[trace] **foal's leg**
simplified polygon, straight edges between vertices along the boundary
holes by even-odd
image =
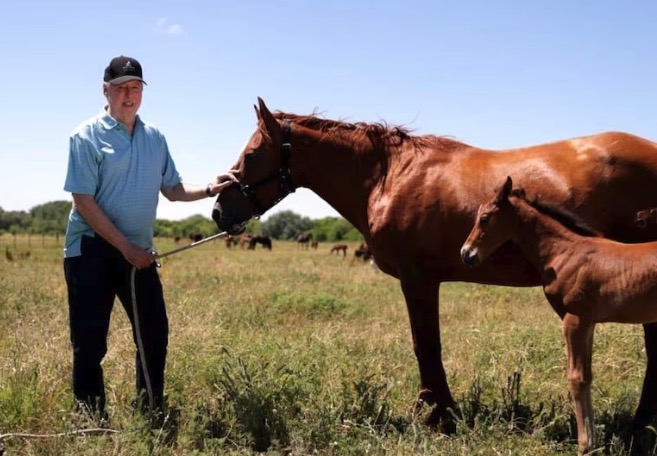
[[[438,305],[439,284],[434,277],[426,277],[424,272],[416,270],[410,273],[406,273],[401,279],[401,285],[406,301],[412,333],[414,350],[419,366],[421,383],[418,404],[436,405],[427,420],[427,425],[437,426],[442,433],[453,433],[456,427],[450,410],[458,412],[447,382],[446,376],[442,361]]]
[[[585,454],[594,447],[593,413],[591,401],[591,393],[592,371],[591,367],[592,359],[592,350],[594,330],[594,323],[571,314],[566,314],[562,322],[562,328],[566,343],[567,357],[567,375],[570,393],[572,397],[577,422],[578,444],[578,454]]]

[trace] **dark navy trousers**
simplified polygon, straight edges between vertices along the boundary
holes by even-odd
[[[136,379],[137,399],[148,404],[147,387],[139,351],[133,308],[130,276],[132,267],[116,249],[98,235],[96,237],[82,236],[81,256],[64,258],[64,270],[68,291],[70,335],[73,352],[73,390],[75,398],[95,412],[105,413],[105,390],[101,363],[107,352],[107,339],[111,313],[116,296],[120,300],[131,322],[134,342],[136,347]],[[162,406],[164,383],[164,376],[168,339],[168,322],[162,288],[156,265],[152,264],[149,268],[135,271],[135,288],[139,326],[147,368],[156,408]]]

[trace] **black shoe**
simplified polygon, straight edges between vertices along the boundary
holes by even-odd
[[[77,427],[84,428],[96,427],[106,429],[110,428],[109,416],[107,412],[104,408],[98,409],[91,406],[85,402],[76,400],[75,411],[75,419]]]

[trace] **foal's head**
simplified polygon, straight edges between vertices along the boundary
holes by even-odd
[[[509,216],[512,212],[512,206],[509,200],[509,195],[524,196],[524,191],[520,189],[512,191],[512,178],[508,176],[506,181],[493,198],[481,204],[478,210],[476,220],[472,229],[461,249],[461,257],[463,262],[470,266],[477,266],[501,245],[511,239],[512,228],[511,224],[513,219]]]

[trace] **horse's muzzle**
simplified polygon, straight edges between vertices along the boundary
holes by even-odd
[[[221,205],[217,202],[214,207],[212,213],[212,218],[221,232],[225,232],[231,235],[238,235],[243,233],[246,229],[247,221],[238,222],[226,216],[225,212],[221,210]]]
[[[467,265],[471,267],[475,267],[479,265],[480,261],[476,249],[472,249],[468,247],[463,247],[460,252],[462,261]]]

